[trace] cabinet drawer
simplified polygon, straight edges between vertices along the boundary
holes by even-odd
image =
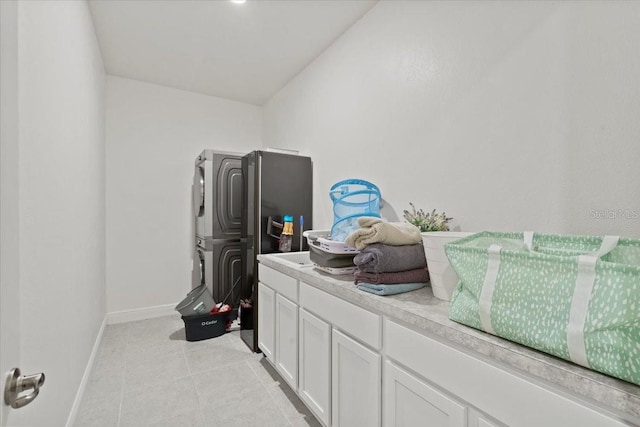
[[[323,291],[302,282],[300,284],[300,305],[333,325],[353,337],[375,349],[380,349],[381,345],[381,317],[373,313],[333,296]]]
[[[298,280],[292,277],[286,275],[269,267],[267,267],[261,264],[258,264],[258,277],[259,281],[267,285],[293,302],[298,302]]]
[[[586,427],[624,426],[628,425],[580,401],[568,398],[522,377],[441,342],[437,339],[422,334],[385,319],[385,347],[387,356],[406,366],[438,386],[504,423],[511,426],[533,427],[566,425],[567,420],[571,420],[571,425]]]

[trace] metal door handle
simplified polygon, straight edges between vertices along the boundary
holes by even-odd
[[[31,375],[22,375],[19,368],[13,368],[10,372],[5,385],[4,399],[6,404],[15,409],[23,407],[30,403],[38,396],[40,388],[44,384],[45,378],[44,373],[40,373]],[[18,397],[20,393],[28,390],[33,390],[30,394]]]

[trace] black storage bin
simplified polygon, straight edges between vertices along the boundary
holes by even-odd
[[[188,316],[182,316],[185,326],[186,341],[198,341],[212,338],[220,336],[226,333],[226,328],[227,324],[231,318],[233,312],[229,312]]]

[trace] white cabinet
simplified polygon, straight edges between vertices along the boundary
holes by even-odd
[[[298,373],[298,306],[280,294],[276,294],[275,305],[275,366],[277,370],[294,391],[297,389]]]
[[[258,283],[258,298],[259,302],[258,309],[258,345],[266,357],[273,363],[275,363],[274,355],[275,345],[275,291],[262,283]]]
[[[298,307],[297,302],[298,280],[263,265],[259,265],[258,303],[258,344],[263,353],[293,390],[297,390],[298,374]]]
[[[522,376],[498,366],[469,352],[447,345],[437,337],[415,331],[387,320],[384,329],[386,356],[409,369],[447,393],[488,414],[508,426],[528,427],[573,425],[583,427],[620,427],[628,424],[610,415],[594,409],[591,405],[535,383]],[[472,427],[495,424],[488,418],[480,417]]]
[[[381,358],[379,354],[370,350],[349,337],[334,329],[332,333],[332,385],[331,389],[332,397],[332,427],[358,427],[362,426],[375,427],[381,425]]]
[[[467,423],[466,407],[462,404],[388,361],[385,364],[384,384],[384,427],[411,427],[421,425],[427,425],[431,427],[466,427]]]
[[[323,424],[334,427],[364,426],[373,427],[381,426],[381,357],[378,352],[381,346],[381,317],[376,314],[301,282],[299,290],[300,316],[300,333],[299,344],[300,366],[299,394]]]
[[[368,308],[364,308],[356,298],[342,297],[263,265],[259,265],[259,346],[284,380],[290,385],[323,425],[330,427],[402,427],[423,426],[446,427],[525,427],[578,425],[582,427],[619,427],[635,425],[578,397],[535,381],[511,368],[506,368],[499,362],[479,355],[461,346],[451,344],[447,339],[424,330],[405,326]]]
[[[331,399],[330,395],[331,377],[331,325],[311,314],[301,307],[299,313],[299,395],[319,420],[325,425],[330,425],[330,407]]]
[[[324,425],[336,427],[363,426],[372,427],[381,426],[381,358],[377,351],[381,345],[381,316],[340,299],[301,281],[300,289],[299,384],[299,395]]]
[[[468,415],[468,427],[503,427],[503,425],[491,419],[486,415],[473,408],[469,408]]]

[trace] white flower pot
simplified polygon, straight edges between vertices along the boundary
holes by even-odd
[[[457,285],[458,279],[457,275],[451,266],[444,250],[445,244],[473,234],[470,232],[456,232],[447,231],[443,232],[425,232],[421,233],[427,262],[432,290],[435,297],[444,300],[451,301],[452,295]]]

